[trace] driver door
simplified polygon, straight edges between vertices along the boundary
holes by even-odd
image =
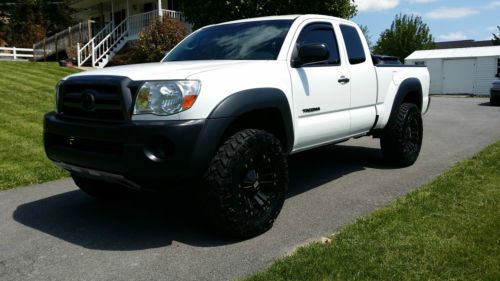
[[[291,58],[292,61],[298,54],[298,49],[305,44],[324,43],[329,48],[330,56],[328,62],[305,65],[298,67],[290,67],[294,105],[295,131],[295,147],[294,152],[317,146],[344,138],[349,135],[350,127],[350,95],[349,74],[347,66],[341,59],[335,29],[331,22],[306,22],[295,42],[296,46]]]

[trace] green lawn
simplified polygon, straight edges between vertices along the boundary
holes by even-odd
[[[367,216],[344,228],[337,234],[333,236],[331,244],[322,244],[316,243],[299,249],[295,254],[278,260],[267,270],[250,277],[246,281],[299,280],[487,280],[500,280],[500,141],[469,160],[459,163],[434,181],[390,205]]]
[[[58,169],[46,158],[43,148],[42,134],[43,114],[54,109],[54,85],[65,76],[75,72],[79,70],[60,67],[55,63],[10,62],[0,61],[0,186],[0,190],[11,188],[16,186],[33,184],[56,179],[67,176],[65,172]]]

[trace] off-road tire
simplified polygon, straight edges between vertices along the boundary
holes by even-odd
[[[384,131],[380,140],[382,152],[385,159],[393,165],[404,167],[414,164],[419,155],[422,143],[423,127],[421,113],[417,106],[411,103],[404,103],[399,106],[398,111],[394,119],[389,121],[387,128]]]
[[[81,190],[88,195],[97,199],[108,200],[118,199],[122,199],[131,195],[132,191],[127,188],[117,184],[110,183],[105,181],[97,180],[79,176],[73,174],[72,176],[73,180],[80,190]]]
[[[490,105],[496,106],[500,106],[500,97],[495,97],[497,98],[490,97]]]
[[[228,138],[218,150],[212,160],[207,171],[202,188],[202,198],[209,214],[215,224],[226,233],[234,237],[243,238],[250,238],[265,232],[271,228],[283,205],[288,184],[288,170],[286,157],[278,139],[266,131],[254,129],[245,129]]]

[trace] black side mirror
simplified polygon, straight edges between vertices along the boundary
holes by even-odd
[[[320,63],[327,62],[330,56],[330,53],[326,44],[322,43],[317,43],[311,44],[304,45],[299,48],[297,57],[293,59],[292,64],[293,67],[299,67],[310,64]]]

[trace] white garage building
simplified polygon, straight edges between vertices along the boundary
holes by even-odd
[[[405,59],[405,64],[412,65],[427,65],[431,77],[430,94],[462,94],[489,95],[489,90],[496,75],[500,74],[500,46],[492,46],[490,47],[477,47],[416,51]]]

